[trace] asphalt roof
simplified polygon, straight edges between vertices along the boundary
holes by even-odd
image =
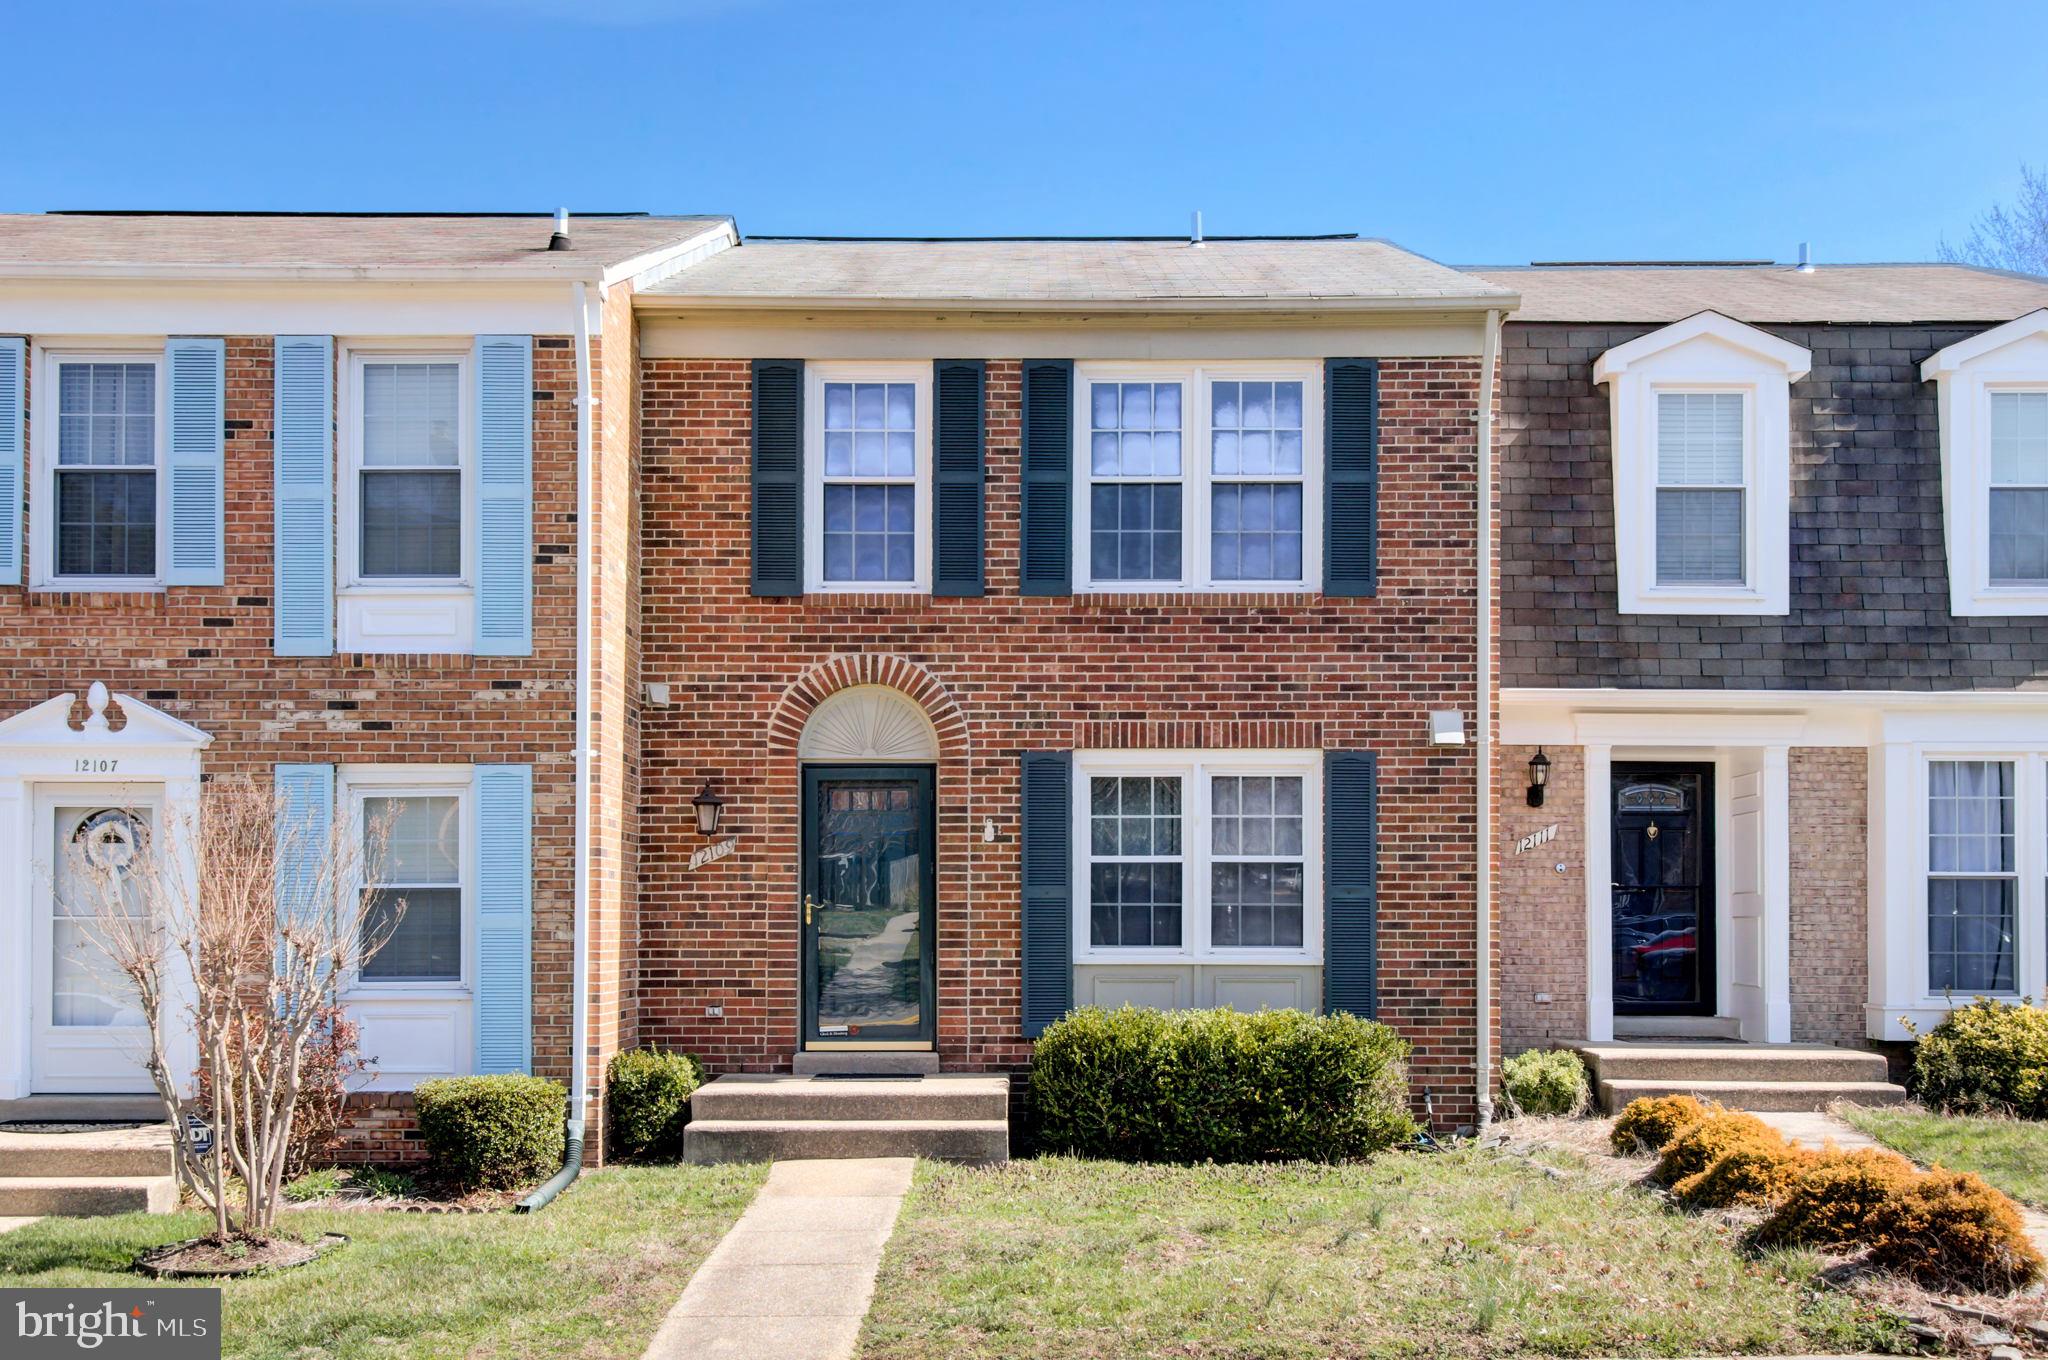
[[[1466,271],[1520,293],[1523,302],[1510,320],[1599,323],[1669,323],[1708,309],[1747,323],[1832,323],[2002,322],[2048,305],[2048,278],[1955,264],[1819,264],[1808,273],[1786,264],[1620,264],[1466,267]]]

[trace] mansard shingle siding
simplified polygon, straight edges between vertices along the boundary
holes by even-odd
[[[1501,507],[1501,673],[1503,686],[1844,689],[2008,689],[2048,677],[2048,632],[2034,619],[1958,619],[1949,615],[1935,390],[1917,372],[1927,355],[1986,328],[1981,324],[1929,326],[1765,325],[1762,329],[1813,351],[1813,372],[1791,387],[1791,612],[1782,618],[1684,617],[1618,614],[1608,393],[1591,379],[1593,362],[1605,350],[1657,327],[1510,322],[1503,339],[1498,447]]]

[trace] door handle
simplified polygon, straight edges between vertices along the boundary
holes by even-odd
[[[813,903],[811,896],[807,894],[804,899],[804,920],[806,927],[812,923]]]

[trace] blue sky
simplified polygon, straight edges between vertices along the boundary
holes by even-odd
[[[1789,258],[1805,238],[1823,261],[1923,258],[2016,186],[2022,161],[2048,165],[2048,6],[1975,3],[1954,23],[1922,4],[1621,5],[1069,3],[818,3],[802,0],[270,0],[263,4],[108,4],[20,7],[9,18],[9,153],[0,166],[0,208],[639,209],[728,212],[753,234],[1174,234],[1199,207],[1212,234],[1360,230],[1460,264],[1568,258]]]

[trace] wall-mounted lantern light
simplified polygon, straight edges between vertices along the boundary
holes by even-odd
[[[703,787],[691,803],[695,811],[697,827],[699,834],[708,837],[717,834],[721,825],[724,802],[714,791],[711,782],[708,778]]]
[[[1541,747],[1529,761],[1530,783],[1527,792],[1527,804],[1531,807],[1542,807],[1544,803],[1550,763]]]

